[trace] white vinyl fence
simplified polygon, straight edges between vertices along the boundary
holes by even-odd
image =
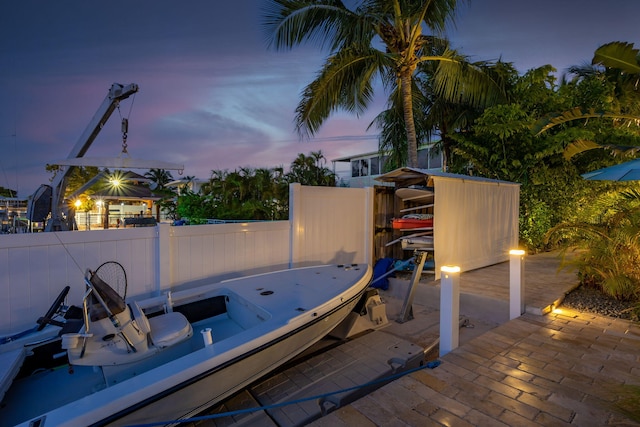
[[[157,295],[172,289],[256,273],[304,265],[334,263],[372,263],[372,188],[308,187],[293,183],[290,188],[290,221],[234,223],[175,227],[163,223],[155,227],[126,228],[90,231],[0,235],[0,336],[16,332],[34,325],[37,318],[43,315],[65,285],[70,285],[69,303],[79,305],[85,288],[83,279],[86,269],[95,269],[105,261],[118,261],[125,268],[128,283],[127,298]]]

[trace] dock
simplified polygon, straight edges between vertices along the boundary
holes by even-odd
[[[509,262],[460,274],[460,313],[462,318],[459,347],[440,358],[433,349],[439,334],[439,281],[433,275],[423,277],[415,291],[412,309],[413,319],[403,323],[396,322],[408,284],[407,280],[391,278],[389,290],[380,292],[390,320],[386,327],[310,355],[297,364],[289,365],[209,412],[211,414],[284,404],[278,407],[235,416],[192,422],[191,426],[236,426],[240,425],[340,427],[345,426],[550,426],[640,426],[640,325],[628,321],[569,310],[560,306],[564,296],[579,284],[574,271],[559,268],[560,260],[555,252],[525,257],[525,314],[513,320],[508,320]],[[292,404],[286,403],[371,382],[377,378],[382,381],[363,389]],[[419,353],[427,360],[437,359],[439,366],[420,369]],[[398,360],[398,366],[390,365],[389,360]]]

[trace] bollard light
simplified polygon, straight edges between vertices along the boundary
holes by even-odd
[[[460,267],[456,266],[442,266],[441,268],[441,272],[448,273],[459,273],[460,271]]]
[[[509,316],[509,320],[514,319],[521,316],[525,312],[524,295],[524,259],[525,251],[519,249],[509,250],[510,260],[510,279]]]
[[[440,325],[440,336],[439,353],[441,357],[459,346],[459,296],[460,292],[459,285],[459,279],[460,267],[456,266],[441,266],[441,280]]]

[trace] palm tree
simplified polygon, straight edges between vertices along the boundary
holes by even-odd
[[[173,179],[172,173],[164,169],[155,168],[151,168],[149,171],[144,174],[144,176],[150,179],[156,186],[156,188],[161,190],[165,188],[166,184],[172,181]]]
[[[174,204],[173,199],[175,195],[174,189],[165,187],[166,185],[173,180],[172,173],[164,169],[156,168],[152,168],[143,175],[152,181],[150,187],[155,194],[162,196],[162,199],[155,204],[156,214],[156,220],[160,222],[160,213],[162,207],[170,213],[174,210]]]
[[[458,0],[361,0],[356,8],[350,10],[341,0],[269,0],[266,10],[265,27],[271,35],[271,43],[277,49],[289,49],[308,41],[317,41],[323,46],[328,46],[331,52],[315,80],[306,87],[296,111],[296,126],[300,136],[312,136],[332,112],[340,107],[360,115],[372,100],[374,84],[379,78],[390,94],[396,89],[399,93],[406,136],[408,166],[418,167],[417,146],[417,134],[414,118],[413,83],[418,65],[426,61],[437,61],[449,64],[438,73],[439,87],[447,97],[464,97],[476,101],[483,101],[484,96],[476,97],[479,92],[461,91],[462,87],[483,83],[486,90],[492,83],[478,78],[478,70],[463,66],[448,49],[441,54],[433,55],[432,47],[439,39],[422,34],[424,27],[438,33],[443,31],[446,23],[452,19]]]
[[[432,141],[435,136],[439,136],[440,140],[433,143],[432,150],[443,153],[443,169],[447,171],[452,159],[452,152],[455,142],[452,136],[455,132],[467,129],[482,111],[481,107],[504,102],[508,100],[507,90],[517,72],[512,64],[499,61],[495,62],[481,61],[472,63],[464,56],[451,49],[448,54],[454,59],[467,76],[475,74],[476,78],[481,77],[494,84],[493,97],[488,97],[479,103],[457,95],[451,89],[449,94],[443,93],[442,80],[435,77],[442,72],[439,61],[426,61],[419,64],[414,80],[413,95],[414,122],[418,141]],[[369,127],[376,125],[381,129],[379,149],[384,153],[388,153],[388,158],[384,165],[387,170],[406,164],[406,140],[402,110],[401,94],[395,91],[390,98],[389,108],[378,115]],[[445,53],[449,48],[447,40],[432,43],[433,55]],[[467,94],[473,93],[476,89],[471,80],[459,83],[458,90]]]
[[[287,175],[288,182],[297,182],[304,185],[327,186],[335,186],[335,175],[332,171],[325,167],[326,159],[321,151],[316,152],[311,152],[309,156],[300,153],[296,159],[291,164],[290,171]]]

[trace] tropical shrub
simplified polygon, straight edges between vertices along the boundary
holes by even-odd
[[[545,237],[547,232],[551,227],[552,223],[553,211],[545,202],[540,200],[531,199],[526,201],[521,201],[521,212],[519,218],[519,226],[520,242],[525,245],[529,252],[535,252],[546,247]]]
[[[640,296],[640,192],[636,190],[627,190],[622,192],[612,192],[604,194],[594,200],[594,208],[599,208],[599,213],[574,222],[564,222],[548,231],[547,239],[564,245],[564,249],[573,248],[580,249],[578,256],[571,262],[577,266],[581,282],[586,285],[600,288],[604,293],[621,300],[637,300]]]
[[[235,220],[287,220],[289,213],[289,184],[296,182],[304,185],[327,186],[335,186],[336,181],[335,174],[325,166],[326,160],[322,152],[318,151],[306,156],[300,153],[291,164],[289,172],[285,173],[283,167],[253,169],[248,167],[239,168],[233,171],[223,170],[212,170],[209,182],[202,186],[200,193],[185,191],[178,197],[176,210],[178,217],[188,220],[190,224],[206,223],[208,219]]]
[[[208,197],[186,189],[178,198],[178,202],[176,206],[176,213],[181,218],[189,220],[189,224],[202,224],[206,223],[207,218],[215,218],[215,213]]]

